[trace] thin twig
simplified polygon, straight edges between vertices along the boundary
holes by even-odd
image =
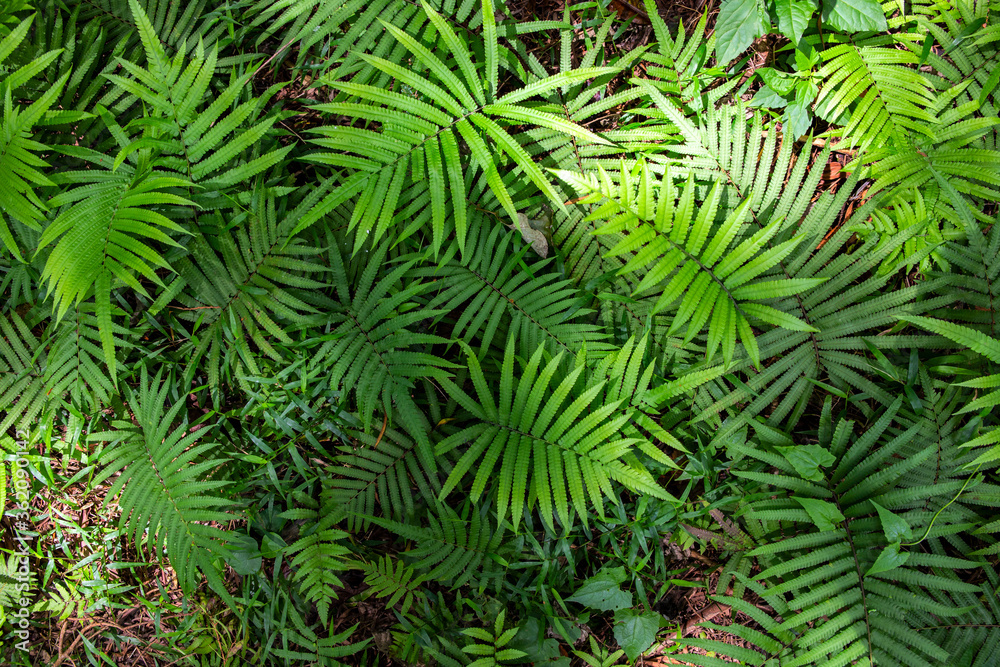
[[[254,71],[249,80],[251,81],[255,78],[259,71],[263,68],[268,64],[291,44],[296,39],[293,37],[268,58]]]

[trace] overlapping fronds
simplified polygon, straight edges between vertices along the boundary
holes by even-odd
[[[606,172],[588,181],[574,179],[578,190],[586,193],[582,202],[601,204],[590,217],[609,220],[597,233],[629,233],[611,250],[612,254],[631,253],[629,261],[619,272],[623,274],[643,270],[643,277],[634,290],[637,294],[653,289],[660,293],[652,311],[653,316],[671,307],[677,308],[668,335],[686,326],[686,343],[708,327],[706,358],[709,362],[720,346],[726,364],[731,363],[738,338],[743,344],[755,366],[760,367],[760,354],[750,320],[797,331],[817,331],[796,316],[759,302],[798,295],[824,282],[819,278],[778,280],[778,266],[805,238],[802,234],[761,252],[780,229],[781,218],[772,221],[737,244],[749,222],[749,198],[729,210],[722,224],[715,227],[722,187],[716,184],[696,213],[694,207],[694,177],[690,174],[685,185],[678,189],[667,166],[654,198],[651,174],[645,162],[639,162],[635,181],[624,167],[620,184],[614,184]],[[563,172],[567,181],[575,177]]]
[[[404,521],[413,517],[419,504],[433,502],[441,488],[436,465],[426,469],[427,456],[420,458],[417,452],[430,450],[429,425],[423,415],[397,415],[393,419],[394,427],[389,428],[387,415],[384,429],[377,434],[347,431],[357,439],[355,446],[343,445],[335,459],[336,465],[323,490],[324,525],[335,525],[346,518],[350,528],[368,524],[364,517],[375,516],[377,506],[383,515],[397,521]]]
[[[589,354],[597,355],[610,348],[605,341],[606,336],[599,326],[585,322],[592,311],[584,306],[584,297],[571,281],[559,279],[558,275],[544,270],[551,260],[526,264],[532,253],[531,246],[526,244],[516,253],[513,248],[516,232],[506,233],[502,226],[488,227],[484,221],[471,226],[467,243],[471,251],[466,258],[459,259],[456,246],[449,248],[447,261],[435,267],[424,267],[414,271],[414,275],[433,281],[436,292],[428,299],[428,308],[444,312],[437,318],[445,318],[451,325],[449,337],[478,345],[484,355],[497,340],[504,340],[508,331],[517,332],[524,350],[547,344],[553,352],[561,351],[573,353],[585,346]]]
[[[935,516],[923,508],[923,498],[908,493],[900,480],[934,454],[933,444],[894,461],[894,452],[904,451],[915,436],[918,426],[892,437],[886,433],[901,402],[897,401],[860,437],[853,439],[851,421],[833,422],[830,402],[825,403],[817,445],[789,444],[762,448],[752,445],[737,445],[739,453],[764,466],[743,465],[737,476],[762,483],[764,493],[749,500],[740,512],[758,546],[745,556],[756,559],[761,570],[751,577],[737,575],[774,610],[774,617],[736,598],[720,596],[716,599],[750,615],[762,628],[762,632],[742,626],[735,631],[750,646],[736,650],[715,640],[688,639],[687,644],[737,657],[746,664],[762,665],[777,660],[782,664],[870,664],[891,665],[946,664],[954,655],[921,632],[929,617],[948,622],[969,612],[957,603],[964,599],[989,609],[987,600],[975,600],[981,587],[961,580],[956,570],[974,565],[969,560],[921,549],[923,529]],[[956,517],[937,514],[937,535]],[[715,660],[694,658],[696,664],[718,664]]]
[[[291,345],[290,331],[303,327],[318,314],[316,292],[324,286],[328,268],[316,260],[322,251],[299,239],[290,240],[287,235],[293,214],[276,211],[274,194],[259,186],[246,209],[201,217],[202,232],[187,244],[188,256],[176,262],[177,275],[158,300],[156,310],[166,307],[187,330],[182,332],[189,341],[184,347],[190,350],[189,378],[200,365],[206,372],[209,385],[218,392],[222,370],[226,368],[237,382],[242,375],[260,375],[259,353],[275,361],[283,359],[271,341]],[[169,306],[171,297],[179,304]]]
[[[326,334],[321,338],[322,344],[315,353],[316,359],[330,366],[330,387],[341,391],[344,398],[352,396],[366,429],[377,407],[388,414],[394,403],[406,418],[417,412],[409,393],[415,379],[423,377],[443,380],[450,375],[448,368],[455,365],[425,351],[434,345],[447,342],[445,338],[414,330],[421,320],[437,315],[438,311],[412,308],[412,300],[427,289],[427,284],[417,281],[401,287],[400,282],[411,268],[405,262],[388,273],[381,273],[388,248],[383,244],[374,251],[355,285],[349,284],[338,246],[333,244],[329,252],[340,307],[332,312],[325,324]]]
[[[188,597],[206,579],[230,611],[205,600],[217,638],[233,629],[233,650],[206,653],[208,632],[165,632],[178,657],[282,667],[309,664],[569,665],[655,662],[680,639],[714,655],[684,655],[693,664],[956,666],[995,663],[1000,622],[994,561],[1000,550],[1000,316],[999,14],[995,2],[723,0],[701,16],[667,17],[655,2],[571,5],[535,21],[543,5],[482,0],[240,0],[215,4],[202,0],[12,0],[0,3],[0,433],[17,490],[63,487],[104,493],[119,522],[69,574],[56,571],[67,559],[36,548],[48,586],[36,609],[72,616],[116,605],[132,580],[109,584],[106,568],[132,568],[146,592],[136,559],[169,561]],[[660,614],[703,540],[723,565],[715,601],[741,613],[724,630],[740,642],[697,638]],[[727,57],[769,30],[773,11],[781,37],[757,41],[764,65],[745,68]],[[798,115],[745,104],[760,81]],[[11,566],[0,561],[0,622],[9,617]],[[76,549],[68,518],[51,518],[60,550]],[[108,661],[103,642],[86,635],[87,659]]]
[[[144,135],[122,148],[115,160],[116,164],[127,159],[136,151],[151,149],[159,154],[158,164],[182,174],[193,184],[200,184],[216,197],[229,186],[245,182],[282,160],[290,148],[280,148],[241,160],[241,156],[250,149],[260,149],[261,140],[276,120],[275,116],[259,120],[266,98],[251,98],[238,103],[253,76],[252,72],[237,78],[207,103],[218,59],[215,47],[205,48],[201,42],[190,59],[179,53],[171,60],[159,39],[155,28],[135,0],[130,1],[148,63],[143,69],[122,57],[118,62],[130,76],[103,74],[115,87],[115,93],[130,96],[147,106]]]
[[[829,47],[821,54],[825,62],[819,73],[823,80],[816,102],[818,115],[835,122],[847,114],[849,120],[845,123],[842,133],[848,144],[863,149],[904,142],[911,133],[920,132],[922,123],[935,123],[935,114],[927,108],[933,105],[932,83],[913,67],[921,61],[914,42],[897,35],[881,35],[860,40],[854,40]]]
[[[509,339],[500,378],[498,401],[494,397],[478,359],[469,352],[469,369],[478,400],[447,379],[441,383],[472,418],[466,427],[437,444],[435,451],[440,456],[460,446],[468,445],[446,480],[440,496],[445,498],[468,474],[474,478],[469,494],[474,502],[489,490],[495,493],[499,517],[510,517],[515,527],[520,523],[530,485],[537,499],[538,509],[544,520],[553,526],[556,518],[565,526],[571,526],[576,516],[586,523],[590,505],[603,515],[603,496],[616,498],[610,482],[614,480],[630,489],[662,498],[671,498],[636,461],[631,466],[623,461],[641,438],[620,438],[617,433],[629,418],[617,410],[624,399],[602,402],[603,381],[580,387],[584,367],[579,366],[561,379],[555,378],[562,354],[543,364],[544,347],[537,350],[515,376],[514,365],[515,338]]]
[[[5,431],[13,425],[23,428],[31,424],[39,415],[49,400],[43,371],[44,367],[40,359],[41,345],[28,324],[14,312],[7,316],[0,316],[0,406],[3,406],[4,418],[0,425],[0,431]]]
[[[17,223],[41,230],[40,222],[48,208],[34,189],[54,184],[40,169],[49,165],[35,153],[45,149],[45,145],[31,139],[34,128],[56,102],[68,76],[63,76],[27,106],[15,105],[13,101],[20,99],[19,89],[30,83],[33,76],[60,55],[58,51],[50,51],[17,69],[10,72],[10,65],[4,64],[19,47],[25,38],[31,25],[31,19],[25,19],[0,41],[0,92],[3,96],[3,110],[0,119],[0,170],[4,175],[0,188],[0,244],[18,260],[23,261],[20,246],[14,235]]]
[[[463,248],[468,227],[469,184],[482,177],[493,198],[514,225],[518,221],[514,198],[521,188],[531,185],[546,195],[556,208],[563,208],[562,200],[527,150],[516,141],[504,126],[526,124],[552,128],[584,142],[607,142],[574,122],[520,103],[562,86],[607,73],[603,68],[580,69],[526,82],[524,86],[502,95],[498,88],[496,35],[485,44],[486,68],[483,72],[452,29],[432,8],[423,8],[448,46],[448,63],[413,36],[388,22],[384,26],[420,67],[413,69],[377,55],[359,54],[359,58],[400,85],[414,90],[416,97],[351,79],[327,78],[322,83],[340,92],[345,100],[313,106],[320,113],[378,123],[379,130],[340,124],[313,129],[320,137],[309,141],[324,150],[309,154],[308,160],[338,169],[335,188],[312,213],[299,223],[295,233],[315,223],[320,216],[350,201],[353,205],[348,228],[356,231],[354,253],[369,236],[376,244],[400,218],[431,225],[435,250],[452,231]],[[500,174],[505,164],[510,164],[520,176],[514,184]],[[413,225],[394,233],[400,240],[408,236]]]
[[[406,558],[412,561],[412,568],[425,573],[420,575],[426,579],[447,583],[454,588],[470,583],[477,585],[498,581],[503,571],[499,564],[503,559],[505,531],[502,527],[495,527],[481,508],[469,504],[461,513],[445,505],[438,505],[435,512],[428,517],[429,524],[425,526],[398,523],[383,519],[372,520],[406,539],[416,542],[416,548],[405,552]]]
[[[213,479],[212,472],[225,463],[226,459],[213,456],[216,451],[216,443],[198,442],[205,431],[189,429],[187,424],[174,425],[186,403],[178,400],[165,410],[170,388],[159,375],[151,379],[144,366],[138,391],[130,392],[128,402],[136,421],[113,421],[112,430],[88,434],[89,441],[106,443],[99,457],[104,468],[100,475],[101,481],[117,475],[107,494],[108,499],[117,498],[121,509],[119,528],[138,546],[145,544],[156,558],[167,555],[185,591],[194,591],[201,571],[219,595],[228,596],[218,568],[213,561],[224,554],[227,533],[212,523],[227,522],[234,516],[227,510],[233,503],[221,491],[231,482],[225,479]]]

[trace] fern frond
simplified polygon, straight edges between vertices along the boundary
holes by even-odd
[[[380,598],[389,597],[385,604],[389,608],[393,608],[399,602],[399,612],[406,615],[416,599],[418,603],[423,601],[424,595],[419,588],[424,577],[415,575],[415,568],[400,561],[394,561],[388,554],[370,563],[360,563],[361,569],[365,575],[365,583],[371,587],[359,594],[359,599],[366,599],[373,596]]]
[[[84,302],[77,305],[54,329],[45,364],[45,379],[49,394],[54,397],[68,394],[72,404],[93,410],[107,403],[116,392],[114,378],[110,377],[104,364],[100,327],[93,303]],[[112,320],[113,342],[115,350],[123,351],[132,347],[131,330]]]
[[[0,432],[4,432],[12,426],[26,430],[55,397],[50,397],[51,386],[47,385],[42,361],[44,357],[44,346],[31,331],[32,326],[14,312],[6,316],[0,316],[0,404],[6,414],[0,424]]]
[[[643,59],[653,64],[647,70],[658,90],[671,96],[696,110],[701,110],[703,106],[701,97],[703,88],[713,82],[701,70],[714,47],[716,36],[713,30],[710,36],[705,37],[708,15],[703,15],[690,34],[686,34],[683,24],[679,25],[677,36],[672,36],[653,0],[643,0],[656,36],[656,53],[648,52],[643,55]],[[708,103],[713,104],[735,86],[732,80],[720,86],[721,90],[714,90],[709,94]]]
[[[153,208],[162,205],[190,206],[193,202],[166,190],[189,185],[184,179],[157,173],[144,164],[138,170],[128,165],[120,165],[117,171],[89,170],[66,172],[58,176],[59,182],[79,185],[64,191],[50,200],[50,206],[62,208],[58,215],[42,233],[36,254],[50,244],[55,243],[46,260],[40,279],[48,283],[48,292],[55,295],[56,320],[61,319],[69,308],[93,294],[104,356],[112,377],[116,377],[113,327],[111,319],[111,291],[119,282],[148,297],[139,277],[163,285],[154,268],[170,268],[164,258],[149,242],[156,242],[169,246],[178,246],[168,233],[184,234],[184,228]]]
[[[920,227],[910,227],[883,243],[877,235],[870,236],[859,253],[839,254],[854,231],[849,221],[817,248],[812,244],[822,240],[814,230],[823,229],[840,210],[837,202],[823,196],[810,213],[800,232],[809,236],[786,261],[786,272],[791,279],[825,277],[829,279],[800,299],[783,303],[819,331],[815,333],[788,332],[775,329],[757,338],[761,358],[782,357],[760,373],[750,375],[744,384],[708,400],[697,419],[713,419],[719,411],[740,404],[740,409],[732,411],[734,418],[718,437],[725,438],[782,397],[770,416],[772,425],[786,418],[791,425],[797,422],[819,382],[831,381],[835,387],[866,394],[887,407],[896,397],[864,375],[872,365],[865,357],[873,349],[888,350],[916,347],[943,347],[941,337],[891,335],[873,335],[893,326],[899,315],[927,312],[951,303],[954,297],[946,295],[921,298],[940,290],[944,282],[928,281],[882,294],[883,288],[902,263],[918,262],[932,250],[926,246],[915,256],[901,256],[896,266],[882,275],[870,274],[884,259],[920,231]],[[751,367],[752,359],[742,351],[730,371]],[[875,199],[856,213],[862,220],[877,203]],[[836,199],[847,198],[844,189]]]
[[[423,466],[429,457],[417,454],[422,450],[430,450],[429,425],[422,414],[415,415],[398,413],[393,417],[394,428],[389,428],[387,416],[385,429],[376,435],[350,429],[346,435],[357,439],[359,446],[341,445],[335,461],[338,465],[333,476],[323,485],[324,526],[331,526],[346,518],[348,527],[353,530],[365,527],[368,521],[362,517],[374,516],[376,504],[385,516],[401,521],[414,517],[417,504],[432,503],[442,487],[436,473],[438,466],[428,469]]]
[[[515,338],[509,337],[501,373],[498,403],[477,359],[468,348],[470,373],[478,401],[448,379],[441,382],[450,396],[470,413],[473,423],[439,443],[434,450],[440,456],[462,445],[469,444],[442,487],[441,498],[445,497],[476,467],[469,497],[476,502],[490,486],[497,495],[497,515],[505,519],[509,514],[515,528],[520,521],[529,488],[537,499],[539,511],[546,524],[553,527],[556,516],[567,529],[577,514],[586,524],[589,504],[603,516],[603,496],[616,500],[610,481],[615,480],[631,490],[671,501],[672,497],[657,485],[648,471],[636,462],[626,463],[628,455],[641,439],[616,437],[630,416],[617,411],[624,399],[604,403],[600,398],[604,382],[595,382],[576,390],[584,367],[578,367],[558,382],[555,374],[561,363],[561,353],[543,366],[544,348],[537,349],[515,379],[514,368]]]
[[[995,176],[1000,167],[1000,159],[995,151],[978,147],[979,140],[1000,123],[1000,119],[992,118],[968,119],[967,114],[975,110],[975,104],[971,103],[948,118],[935,119],[935,124],[921,124],[925,136],[896,141],[893,145],[870,150],[859,162],[869,166],[875,180],[870,191],[874,194],[884,189],[902,199],[910,189],[919,189],[922,195],[920,203],[929,202],[928,213],[936,222],[944,218],[948,228],[953,228],[955,222],[976,218],[984,222],[990,222],[976,202],[982,199],[993,200],[1000,197],[1000,177]]]
[[[455,588],[468,584],[485,587],[491,583],[498,585],[503,573],[505,531],[502,525],[495,528],[482,508],[466,504],[466,511],[460,512],[442,505],[437,505],[434,512],[428,515],[429,526],[420,526],[375,518],[370,520],[403,538],[417,542],[417,547],[402,554],[412,563],[414,570],[425,572],[421,576],[424,581],[438,581]]]
[[[936,320],[931,318],[915,316],[898,316],[901,320],[914,324],[945,337],[982,355],[994,363],[1000,364],[1000,341],[969,327],[942,320]]]
[[[133,54],[137,48],[142,46],[140,34],[142,27],[137,17],[137,10],[146,16],[152,33],[161,36],[171,51],[186,52],[195,49],[199,41],[209,44],[228,40],[226,14],[208,0],[195,0],[180,7],[167,0],[88,0],[84,1],[72,0],[66,4],[79,10],[77,21],[82,24],[99,26],[107,35],[109,43],[121,44],[122,50]],[[239,56],[234,56],[226,66],[239,61]]]
[[[986,328],[986,332],[995,337],[1000,336],[1000,262],[1000,225],[994,224],[986,235],[976,227],[966,229],[965,243],[954,240],[939,246],[937,251],[951,269],[948,281],[958,298],[958,302],[967,306],[959,310],[952,309],[947,316],[951,319],[974,323]]]
[[[93,595],[93,590],[80,586],[70,580],[64,583],[54,582],[46,598],[37,606],[38,610],[53,613],[62,621],[71,616],[83,616],[88,610],[90,599]]]
[[[64,75],[26,107],[15,106],[13,102],[33,74],[47,65],[59,55],[59,51],[50,51],[0,79],[0,93],[3,97],[3,109],[0,119],[0,170],[4,175],[0,188],[0,242],[19,262],[24,260],[10,223],[15,221],[36,230],[42,229],[40,223],[48,209],[34,189],[55,184],[39,170],[50,165],[35,154],[46,149],[44,144],[32,139],[33,128],[41,122],[51,107],[56,104],[60,93],[69,75]],[[0,72],[7,72],[5,62],[27,36],[33,19],[29,18],[21,22],[0,41]]]
[[[413,330],[418,322],[437,315],[441,311],[413,308],[412,300],[429,286],[418,281],[401,288],[400,282],[410,270],[411,264],[401,264],[390,272],[379,275],[389,247],[385,243],[374,250],[356,284],[349,284],[337,243],[332,243],[329,253],[341,307],[331,314],[325,323],[326,333],[321,339],[322,344],[315,353],[316,360],[330,363],[330,388],[341,392],[342,398],[354,397],[364,430],[368,428],[377,407],[390,415],[394,402],[405,416],[417,412],[408,392],[417,378],[446,379],[455,365],[425,351],[429,346],[448,342],[443,337]],[[432,470],[429,449],[423,449],[424,464]]]
[[[574,123],[519,103],[562,86],[606,73],[601,67],[562,73],[531,82],[503,96],[486,99],[482,90],[490,84],[481,80],[467,47],[455,38],[454,31],[426,4],[424,11],[444,37],[455,65],[451,66],[407,32],[387,22],[384,26],[429,76],[377,55],[359,54],[360,59],[394,81],[413,89],[417,98],[365,83],[330,78],[322,81],[354,101],[316,105],[316,111],[346,117],[354,121],[377,121],[381,129],[367,129],[340,124],[312,130],[322,137],[311,142],[327,151],[312,153],[307,159],[341,169],[335,188],[312,215],[303,220],[292,233],[298,233],[335,208],[349,201],[355,201],[348,228],[357,230],[354,254],[368,237],[377,244],[400,214],[400,205],[414,206],[409,191],[420,192],[421,208],[409,215],[431,226],[434,249],[438,251],[453,228],[460,247],[464,248],[467,227],[469,169],[480,171],[497,204],[515,225],[518,219],[511,185],[500,174],[505,159],[518,170],[517,188],[534,186],[561,210],[564,202],[531,156],[503,126],[527,124],[548,127],[587,142],[607,143],[600,137]],[[486,42],[487,56],[496,45]],[[460,146],[467,146],[470,155],[463,155]]]
[[[834,45],[821,53],[825,63],[818,73],[823,79],[816,102],[817,114],[835,123],[847,113],[850,117],[841,134],[851,147],[857,146],[862,150],[905,141],[912,132],[921,132],[921,123],[935,123],[935,116],[926,109],[934,103],[931,84],[915,67],[919,62],[919,55],[909,50],[913,46],[898,35],[885,35]]]
[[[433,27],[427,16],[416,4],[397,0],[376,0],[372,3],[353,0],[334,6],[315,0],[300,0],[276,3],[269,0],[259,0],[247,7],[246,14],[250,28],[259,30],[258,44],[267,39],[275,39],[279,44],[296,47],[295,69],[324,67],[336,79],[352,73],[363,83],[379,78],[379,71],[365,65],[358,54],[365,52],[388,54],[392,60],[401,56],[392,36],[382,30],[379,21],[384,21],[421,37]],[[477,3],[463,2],[460,6],[436,1],[432,4],[438,11],[445,11],[448,19],[459,25],[473,27],[481,25],[481,10]],[[283,59],[293,49],[281,54]]]
[[[966,612],[948,596],[976,594],[980,587],[963,582],[953,571],[972,563],[965,560],[925,556],[917,543],[900,546],[928,516],[917,509],[920,499],[904,502],[889,500],[908,471],[920,466],[935,449],[933,445],[863,481],[847,463],[849,457],[871,455],[876,442],[891,422],[899,401],[874,430],[850,446],[850,422],[834,425],[828,400],[820,420],[820,445],[795,445],[781,449],[804,452],[819,463],[808,476],[819,483],[803,486],[805,468],[784,470],[765,486],[763,499],[749,500],[740,513],[765,530],[758,538],[764,542],[747,555],[757,560],[761,569],[749,586],[780,614],[781,623],[763,618],[764,633],[741,633],[751,648],[737,648],[712,640],[691,639],[684,642],[758,665],[775,659],[782,664],[851,664],[857,660],[880,665],[948,664],[951,655],[942,647],[926,639],[919,630],[923,617],[954,618]],[[769,461],[770,455],[753,446],[737,445],[748,458]],[[825,452],[831,462],[846,456],[835,473],[823,473],[825,465],[817,452]],[[904,437],[894,439],[896,450],[914,438],[915,428]],[[741,601],[721,595],[717,601],[741,606]],[[908,537],[895,537],[899,526],[907,526]],[[891,455],[891,449],[879,448],[878,456]],[[737,471],[738,475],[752,480],[748,470]],[[920,571],[928,565],[941,575]],[[876,512],[876,502],[890,504]]]
[[[574,354],[585,346],[589,354],[599,356],[611,347],[605,342],[606,336],[600,327],[583,321],[592,311],[583,307],[582,295],[567,280],[559,280],[557,274],[545,271],[550,261],[532,262],[530,269],[526,267],[526,254],[531,247],[525,244],[519,252],[513,252],[514,232],[507,233],[499,226],[488,228],[484,221],[471,225],[467,245],[469,251],[459,261],[456,248],[449,249],[447,261],[435,267],[413,269],[413,276],[434,280],[437,289],[428,302],[428,308],[442,312],[437,320],[447,317],[451,325],[451,336],[472,345],[476,343],[484,354],[498,337],[506,339],[508,332],[516,332],[524,349],[532,349],[546,343],[554,351],[563,351]]]
[[[200,44],[189,61],[180,53],[169,59],[154,27],[136,0],[129,0],[147,58],[147,69],[140,68],[126,58],[118,61],[131,78],[116,74],[104,75],[116,88],[148,106],[147,130],[143,137],[123,147],[116,158],[116,164],[131,157],[133,152],[149,147],[160,151],[159,164],[183,175],[192,184],[200,184],[209,191],[210,197],[217,198],[220,190],[247,181],[281,161],[292,147],[286,147],[264,152],[259,149],[277,117],[273,115],[252,125],[261,112],[264,100],[255,98],[236,104],[250,83],[252,72],[237,78],[208,104],[209,87],[217,66],[217,52],[214,47],[206,51]],[[246,160],[241,157],[251,149],[255,155]]]
[[[654,446],[652,439],[673,449],[684,452],[688,451],[680,441],[659,423],[657,411],[653,408],[666,400],[662,398],[662,392],[655,392],[650,386],[655,373],[655,364],[644,365],[647,361],[648,336],[638,341],[632,336],[619,351],[605,358],[595,370],[594,377],[606,378],[604,402],[609,403],[622,400],[620,410],[629,416],[629,421],[623,427],[623,434],[638,439],[637,446],[642,452],[660,464],[669,467],[678,467],[674,461],[658,447]],[[647,440],[645,434],[653,437]]]
[[[287,644],[272,650],[275,656],[291,661],[303,661],[309,663],[323,663],[335,665],[343,664],[336,659],[353,655],[362,651],[371,642],[371,638],[359,642],[345,643],[358,628],[356,624],[339,633],[327,632],[326,628],[321,627],[319,632],[308,626],[294,607],[289,607],[289,613],[294,627],[284,627],[282,634],[288,640]],[[294,647],[289,649],[288,644]]]
[[[318,611],[324,624],[328,623],[329,608],[332,601],[337,599],[336,589],[344,586],[337,573],[349,569],[349,556],[352,552],[340,542],[350,536],[343,531],[332,529],[316,529],[319,517],[315,512],[299,511],[296,516],[310,519],[314,521],[287,550],[288,555],[293,556],[291,564],[295,571],[294,579],[305,593],[306,599],[317,604]]]
[[[116,476],[107,493],[107,499],[117,498],[121,509],[119,527],[138,547],[145,542],[154,554],[166,553],[184,591],[195,590],[199,570],[219,595],[228,600],[229,596],[214,560],[223,556],[227,533],[212,523],[231,521],[232,514],[226,510],[233,502],[217,493],[230,483],[211,473],[227,462],[222,458],[211,458],[215,444],[197,442],[208,429],[189,432],[186,422],[173,427],[186,403],[180,400],[164,411],[171,385],[161,382],[161,374],[151,379],[143,365],[138,391],[128,390],[128,404],[137,421],[114,421],[113,430],[88,434],[88,441],[105,443],[97,460],[104,466],[95,484]]]
[[[944,5],[933,6],[926,16],[914,11],[917,26],[940,44],[948,44],[947,54],[929,51],[926,61],[933,72],[928,77],[939,91],[954,91],[954,108],[968,108],[968,104],[975,103],[978,108],[978,115],[989,118],[995,118],[1000,107],[1000,90],[996,85],[996,65],[1000,56],[997,41],[990,36],[997,33],[996,17],[990,14],[988,5],[976,3],[963,3],[950,6]],[[997,149],[996,132],[986,138],[980,147]],[[972,34],[968,34],[970,28],[977,28]]]
[[[318,321],[318,305],[329,306],[330,300],[317,300],[318,291],[328,283],[315,279],[329,270],[315,259],[322,252],[300,239],[289,240],[286,234],[294,216],[287,217],[276,208],[275,194],[259,184],[251,198],[249,209],[229,216],[224,212],[202,218],[203,231],[186,247],[190,255],[176,262],[177,277],[162,294],[157,309],[165,306],[192,328],[182,327],[183,335],[190,340],[183,348],[191,351],[187,377],[193,376],[203,359],[209,385],[215,391],[219,391],[222,369],[226,368],[239,379],[239,370],[248,375],[260,376],[262,372],[251,346],[276,362],[283,358],[271,341],[293,344],[289,332]],[[172,295],[180,305],[174,307],[162,298]]]
[[[695,215],[693,175],[678,191],[669,168],[665,170],[655,199],[653,195],[653,178],[645,161],[637,164],[638,178],[634,181],[623,168],[621,184],[615,185],[602,168],[599,175],[586,180],[564,172],[561,177],[574,183],[584,195],[584,202],[602,205],[590,217],[610,220],[598,233],[629,232],[610,252],[614,254],[635,253],[619,274],[643,270],[643,280],[634,288],[637,294],[653,288],[661,293],[653,309],[654,315],[679,302],[668,335],[688,324],[685,342],[690,341],[708,325],[707,361],[721,346],[726,365],[732,360],[738,338],[742,341],[755,366],[761,363],[751,320],[798,331],[817,331],[794,315],[759,302],[763,300],[796,296],[823,283],[823,279],[776,279],[775,268],[805,237],[797,236],[762,252],[766,244],[779,231],[781,219],[774,220],[746,239],[741,232],[750,215],[748,198],[730,209],[720,227],[714,227],[722,188],[715,185]]]
[[[37,582],[37,575],[32,570],[22,575],[20,568],[21,557],[17,554],[0,554],[0,608],[7,610],[16,608],[23,594],[25,584],[31,586]]]

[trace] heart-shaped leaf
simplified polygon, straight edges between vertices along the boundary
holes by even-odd
[[[910,556],[909,552],[900,552],[900,542],[895,542],[885,547],[876,560],[866,573],[866,576],[892,570],[905,564]]]

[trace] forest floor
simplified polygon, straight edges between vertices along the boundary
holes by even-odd
[[[81,464],[66,456],[65,466],[53,461],[52,477],[44,491],[31,500],[37,515],[46,517],[34,527],[38,534],[35,552],[55,554],[47,567],[39,560],[46,581],[79,580],[83,571],[88,578],[79,589],[91,593],[78,599],[66,598],[64,607],[33,631],[30,641],[38,664],[53,667],[91,663],[95,655],[103,655],[120,667],[136,667],[169,663],[182,643],[188,651],[233,655],[241,651],[247,638],[234,635],[238,624],[225,613],[223,603],[209,594],[185,600],[172,569],[154,564],[118,535],[119,510],[114,503],[104,504],[110,482],[95,488],[76,476]],[[752,620],[709,600],[715,589],[721,567],[713,551],[680,550],[667,536],[663,549],[671,556],[677,577],[690,585],[672,587],[658,603],[657,610],[675,623],[677,635],[707,637],[739,646],[743,640],[724,631],[698,627],[705,620],[724,627],[736,621],[748,625]],[[613,46],[623,52],[643,46],[654,39],[653,30],[642,2],[612,0],[611,5],[623,23]],[[338,625],[346,627],[360,622],[353,640],[376,637],[395,623],[391,608],[363,603],[344,605]],[[660,15],[672,29],[681,24],[689,32],[706,13],[710,31],[718,8],[718,0],[657,0]],[[563,20],[565,0],[507,0],[507,10],[515,20]],[[639,663],[645,665],[685,665],[684,654],[706,652],[665,639]],[[533,51],[544,64],[557,56],[559,36],[538,32]],[[128,556],[117,562],[94,561],[95,555],[108,553],[101,545],[118,540],[117,552]],[[294,99],[314,95],[301,81],[278,94],[278,99]],[[758,52],[750,66],[763,65],[772,46],[765,38],[751,48]],[[615,644],[611,625],[589,629],[607,647]],[[280,79],[283,72],[265,70],[255,86],[263,88]],[[362,582],[349,583],[341,599],[348,599],[365,587]],[[93,608],[90,597],[113,600],[111,604]],[[232,572],[233,593],[238,593],[238,577]],[[834,186],[837,176],[835,166],[828,181]]]

